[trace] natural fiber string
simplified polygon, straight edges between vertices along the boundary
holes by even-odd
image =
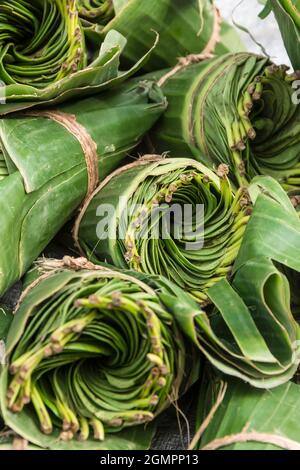
[[[183,427],[181,423],[180,417],[182,417],[186,425],[187,431],[187,442],[190,442],[190,424],[188,419],[186,415],[180,407],[179,408],[178,401],[178,396],[172,403],[170,395],[169,397],[170,403],[174,406],[176,413],[176,417],[180,435],[182,446],[184,446],[184,438]]]
[[[291,202],[296,209],[300,204],[300,196],[298,195],[294,195],[296,196],[291,196],[290,198]]]
[[[75,270],[73,271],[78,271],[83,269],[104,271],[107,269],[102,266],[97,266],[90,262],[85,258],[73,258],[69,256],[66,256],[61,260],[40,258],[35,264],[39,270],[41,266],[43,273],[24,289],[16,306],[14,310],[15,312],[19,309],[20,305],[32,289],[36,287],[44,280],[45,280],[56,272],[60,270],[65,268]]]
[[[88,179],[88,185],[86,197],[87,199],[97,186],[99,179],[97,145],[84,127],[76,120],[76,116],[56,110],[36,110],[31,111],[26,111],[22,113],[28,116],[37,117],[43,117],[48,118],[60,124],[67,130],[77,139],[81,146],[83,151],[86,163]]]
[[[253,432],[243,432],[232,435],[229,435],[222,438],[216,439],[204,446],[201,450],[203,451],[216,450],[233,444],[240,443],[255,442],[274,445],[274,446],[279,447],[285,450],[300,450],[300,443],[280,435],[275,434],[252,431]]]
[[[215,50],[218,43],[220,43],[221,39],[221,35],[222,19],[220,11],[215,5],[214,8],[214,24],[212,34],[210,39],[205,48],[202,52],[202,54],[210,54],[214,53]]]
[[[40,283],[58,272],[63,270],[78,271],[84,270],[89,271],[98,271],[102,273],[118,275],[120,278],[127,279],[130,277],[123,273],[101,265],[97,265],[88,260],[84,257],[74,258],[70,256],[66,256],[62,259],[52,259],[44,258],[38,259],[35,263],[35,265],[41,274],[30,284],[24,290],[14,311],[14,313],[16,312],[25,298],[29,294],[31,290],[38,286]],[[153,293],[154,290],[135,277],[134,282],[149,293]]]
[[[26,451],[28,447],[28,441],[19,436],[15,436],[17,437],[14,437],[12,446],[14,451]]]
[[[269,444],[279,447],[286,450],[300,450],[300,443],[286,437],[270,433],[256,432],[255,430],[251,431],[247,431],[249,424],[248,422],[244,429],[239,433],[234,434],[215,439],[204,446],[199,450],[204,451],[208,451],[220,449],[227,446],[238,443],[256,442],[260,443]],[[193,450],[212,420],[215,414],[223,402],[227,388],[227,383],[222,382],[221,385],[216,402],[198,430],[189,447],[189,450]]]
[[[227,383],[221,382],[220,390],[219,391],[216,402],[203,422],[194,437],[189,446],[188,450],[193,450],[205,431],[212,420],[215,414],[219,408],[223,401],[226,393],[227,387]]]

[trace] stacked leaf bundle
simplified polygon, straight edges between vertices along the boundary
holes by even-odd
[[[42,272],[28,287],[24,293],[7,338],[7,363],[1,375],[1,413],[7,425],[25,439],[43,448],[58,449],[104,449],[117,448],[129,440],[132,448],[149,445],[146,440],[152,437],[152,430],[119,433],[125,428],[149,422],[182,393],[198,376],[199,358],[190,345],[186,345],[174,320],[178,308],[174,296],[174,306],[168,308],[159,295],[160,281],[152,282],[152,287],[132,275],[94,266],[82,259],[75,260],[67,258],[60,262],[53,261],[43,262]],[[108,432],[104,445],[98,442],[103,440]]]
[[[287,67],[271,64],[268,59],[248,53],[226,55],[178,70],[175,74],[163,72],[161,84],[169,103],[169,107],[152,134],[155,150],[161,152],[170,151],[173,157],[180,157],[192,154],[198,160],[212,167],[227,163],[231,170],[231,177],[236,185],[244,186],[256,175],[271,175],[283,184],[286,189],[300,188],[300,178],[299,143],[300,139],[300,108],[296,99],[293,81],[297,78],[296,74],[287,74]]]
[[[127,84],[115,93],[110,93],[61,106],[58,110],[44,111],[37,111],[32,114],[14,116],[0,121],[1,158],[0,173],[0,245],[6,248],[1,250],[0,259],[0,290],[1,294],[22,276],[66,222],[71,218],[86,196],[94,190],[98,183],[120,164],[123,158],[135,147],[165,109],[166,103],[161,91],[152,83],[145,82],[135,85]]]
[[[207,302],[207,289],[220,279],[229,275],[239,250],[251,209],[248,193],[241,189],[235,195],[227,176],[228,170],[227,166],[221,166],[218,171],[219,176],[201,164],[191,159],[165,159],[158,156],[147,156],[134,163],[119,169],[104,180],[87,201],[81,212],[75,228],[75,238],[85,255],[101,261],[107,261],[120,268],[133,269],[147,274],[164,276],[191,293],[200,302]],[[107,203],[112,207],[108,220],[106,211]]]
[[[152,58],[148,65],[151,70],[174,65],[178,57],[193,53],[197,54],[213,52],[219,39],[220,19],[214,6],[212,0],[189,0],[185,2],[178,0],[152,0],[151,2],[138,0],[101,0],[97,1],[81,0],[6,0],[1,2],[0,10],[1,18],[1,58],[0,77],[3,87],[1,95],[5,100],[0,109],[2,114],[46,102],[55,103],[82,95],[92,94],[123,81],[145,64],[152,51]],[[120,54],[130,67],[127,72],[119,72]],[[155,39],[155,32],[161,35],[159,45]]]

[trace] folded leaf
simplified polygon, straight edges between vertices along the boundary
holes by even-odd
[[[212,0],[153,0],[149,1],[133,0],[114,1],[116,15],[100,32],[104,35],[112,29],[118,31],[127,38],[127,45],[122,56],[126,63],[132,64],[136,61],[136,57],[142,57],[153,43],[153,34],[150,30],[154,30],[160,35],[159,43],[144,66],[149,71],[158,70],[162,68],[176,65],[178,58],[192,54],[213,53],[217,45],[216,53],[220,54],[232,51],[243,50],[243,46],[237,34],[233,29],[223,25],[219,13]],[[93,19],[90,23],[90,30],[99,30],[98,19]],[[231,34],[230,39],[226,34],[230,28]]]
[[[108,434],[103,442],[91,440],[82,442],[78,441],[71,441],[65,442],[57,440],[52,449],[35,445],[18,435],[14,436],[11,430],[7,432],[0,433],[0,451],[8,450],[21,451],[31,451],[54,450],[61,451],[65,450],[72,451],[107,451],[111,450],[116,451],[125,451],[148,450],[154,437],[156,429],[155,425],[151,423],[147,425],[135,426],[132,428],[128,428],[114,434]],[[30,425],[31,419],[28,423],[24,420],[26,424]]]

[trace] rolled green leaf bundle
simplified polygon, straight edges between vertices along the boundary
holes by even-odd
[[[132,275],[94,266],[85,259],[66,258],[61,261],[42,261],[42,272],[24,292],[7,337],[7,363],[1,375],[0,386],[1,413],[6,425],[33,444],[52,449],[64,447],[64,441],[87,441],[87,447],[95,445],[95,441],[103,441],[107,432],[109,446],[112,440],[118,442],[118,436],[108,436],[125,428],[149,422],[183,392],[198,374],[199,357],[193,357],[191,346],[186,351],[184,341],[175,323],[173,310],[166,307],[159,297],[159,281],[152,287]],[[137,445],[143,438],[143,429],[139,438],[136,433]]]
[[[0,11],[2,24],[1,28],[0,65],[1,95],[0,114],[4,114],[43,103],[58,103],[70,98],[93,94],[123,81],[138,70],[145,62],[155,44],[155,36],[153,32],[151,41],[145,46],[145,57],[138,57],[131,69],[125,72],[119,71],[120,56],[126,44],[126,38],[118,32],[111,29],[106,36],[96,42],[88,38],[78,12],[77,0],[6,0],[1,3]]]
[[[152,133],[155,150],[159,152],[171,151],[172,156],[183,157],[191,154],[206,165],[215,166],[226,164],[231,168],[231,177],[236,184],[244,185],[256,175],[270,175],[282,183],[286,189],[300,188],[300,164],[299,160],[300,124],[300,110],[293,86],[296,75],[287,75],[287,67],[271,64],[268,59],[248,53],[227,55],[184,68],[174,74],[170,73],[161,78],[161,84],[169,102],[168,110]]]
[[[299,410],[300,390],[299,385],[290,382],[272,390],[257,390],[239,381],[233,380],[225,383],[212,380],[201,388],[199,398],[199,407],[197,419],[196,435],[191,447],[195,449],[210,450],[300,450],[300,420]],[[204,421],[208,417],[208,421]]]
[[[0,12],[1,16],[0,79],[2,81],[0,114],[4,114],[43,103],[58,103],[74,97],[90,95],[117,84],[135,73],[144,66],[154,50],[154,54],[148,66],[150,70],[174,65],[179,57],[191,54],[211,54],[220,39],[220,17],[211,0],[189,0],[184,2],[178,0],[94,0],[6,0],[1,2]],[[231,50],[231,40],[227,38],[227,25],[222,33],[224,44],[219,51]],[[125,64],[124,71],[119,70],[121,57]],[[158,36],[155,40],[156,31],[161,37],[156,51]],[[236,40],[233,47],[240,43]]]
[[[282,35],[283,40],[293,66],[296,69],[300,69],[300,4],[299,0],[267,0],[265,9],[263,11],[260,16],[263,20],[272,10],[274,13]]]
[[[59,230],[96,186],[99,179],[101,180],[119,165],[121,161],[139,142],[165,108],[166,102],[159,89],[151,82],[135,85],[128,84],[117,93],[109,93],[103,97],[89,98],[72,104],[61,106],[58,110],[40,111],[25,115],[18,115],[0,121],[1,158],[0,171],[0,245],[5,248],[0,251],[0,294],[22,276]]]
[[[162,275],[193,294],[200,302],[207,301],[206,290],[220,279],[230,274],[240,246],[249,216],[249,200],[242,188],[235,196],[226,175],[229,169],[225,166],[221,166],[218,171],[218,176],[201,164],[192,159],[163,159],[157,156],[148,156],[118,170],[107,178],[96,190],[88,200],[80,214],[75,227],[75,238],[82,250],[89,258],[109,262],[120,268],[127,268],[153,275]]]
[[[197,313],[197,305],[190,299],[190,309],[181,311],[182,320],[177,315],[177,320],[190,339],[194,342],[208,359],[219,371],[239,378],[258,388],[271,388],[276,387],[290,380],[296,372],[300,361],[300,328],[293,316],[291,308],[291,291],[293,287],[289,278],[282,272],[282,267],[291,269],[300,276],[300,223],[297,215],[287,196],[278,183],[274,180],[258,176],[250,191],[255,204],[252,215],[246,229],[240,251],[234,266],[233,275],[230,280],[223,279],[213,285],[206,293],[215,307],[205,309],[202,314]],[[187,311],[194,312],[194,316],[187,316]]]
[[[222,21],[219,13],[212,0],[155,0],[147,2],[141,0],[113,0],[116,15],[114,19],[104,27],[103,33],[105,34],[112,29],[119,31],[127,38],[127,45],[122,56],[125,60],[132,64],[137,56],[141,56],[146,53],[153,41],[151,28],[158,32],[160,39],[149,60],[145,64],[144,68],[151,71],[176,65],[178,58],[190,55],[205,55],[215,53],[219,54],[244,50],[244,47],[238,35],[232,27]]]
[[[24,0],[1,1],[1,18],[2,22],[1,43],[1,79],[8,85],[22,84],[40,88],[44,87],[86,67],[87,63],[84,36],[76,8],[76,0],[56,1],[46,0],[42,2],[38,0],[31,2]]]
[[[97,34],[103,39],[110,30],[116,30],[127,38],[127,44],[122,55],[122,60],[132,65],[140,57],[146,54],[153,43],[153,30],[159,34],[159,42],[148,60],[143,67],[151,71],[176,65],[178,58],[190,55],[212,54],[219,42],[218,53],[234,51],[243,47],[238,37],[231,27],[231,38],[227,38],[228,25],[222,25],[220,15],[214,4],[213,0],[156,0],[121,0],[103,1],[77,0],[80,15],[83,19],[84,28],[87,34],[93,35],[93,39],[97,41]],[[106,21],[111,16],[111,21]]]

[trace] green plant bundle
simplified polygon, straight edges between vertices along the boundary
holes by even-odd
[[[299,0],[264,0],[260,3],[266,3],[265,9],[263,11],[260,16],[263,20],[272,11],[274,13],[280,29],[283,40],[293,66],[296,70],[300,68],[300,4]]]
[[[230,51],[238,51],[243,50],[243,46],[238,36],[232,28],[222,21],[219,12],[215,7],[213,0],[157,0],[118,0],[94,2],[79,0],[79,14],[85,20],[83,23],[86,31],[90,34],[96,33],[103,37],[111,30],[116,30],[127,38],[127,45],[121,58],[132,66],[137,58],[146,54],[153,42],[153,30],[159,34],[159,43],[152,53],[144,68],[151,71],[176,65],[178,58],[185,57],[191,54],[209,54],[215,51],[219,54]],[[98,8],[99,15],[93,17],[95,10],[92,5],[104,3],[103,8],[107,9],[105,15]],[[103,20],[112,16],[111,2],[115,13],[113,18],[105,25]]]
[[[8,334],[6,364],[1,374],[0,387],[1,414],[6,425],[29,442],[44,448],[122,449],[126,438],[131,440],[131,449],[145,445],[146,436],[153,433],[142,428],[118,435],[125,428],[148,423],[182,393],[198,377],[199,359],[189,344],[188,350],[174,320],[177,307],[168,309],[157,293],[160,288],[159,279],[152,287],[132,275],[93,265],[84,259],[66,258],[62,261],[51,260],[41,262],[42,271],[24,292]]]
[[[270,175],[282,183],[286,189],[300,188],[299,144],[300,140],[300,109],[293,83],[297,75],[287,75],[287,67],[271,64],[268,59],[248,53],[226,55],[185,68],[161,80],[164,92],[169,102],[168,110],[152,133],[155,150],[159,152],[170,151],[173,157],[187,156],[192,152],[195,158],[212,167],[224,163],[231,168],[231,177],[237,185],[246,185],[255,175]]]
[[[199,302],[207,302],[207,289],[219,280],[229,275],[239,250],[249,215],[249,200],[247,194],[241,189],[235,196],[226,175],[228,170],[226,166],[218,168],[220,177],[195,160],[187,159],[166,159],[155,156],[149,156],[114,172],[100,185],[82,210],[76,226],[75,235],[82,250],[90,259],[109,262],[120,268],[127,268],[153,275],[163,275],[184,289],[190,291]],[[105,208],[107,203],[114,208],[107,216],[106,210],[102,212],[101,207]]]
[[[152,41],[144,57],[138,57],[133,66],[128,71],[119,71],[120,56],[126,44],[126,38],[117,31],[112,30],[102,39],[97,42],[88,39],[78,12],[76,0],[6,0],[1,2],[0,10],[1,24],[0,66],[1,98],[0,115],[27,108],[43,103],[54,104],[76,97],[95,93],[120,83],[133,74],[145,63],[155,45],[155,36],[153,32]]]
[[[43,103],[53,104],[72,98],[96,93],[120,83],[146,64],[152,53],[154,54],[149,65],[150,70],[170,66],[176,63],[179,57],[190,54],[211,53],[220,39],[220,18],[211,0],[189,0],[184,2],[178,0],[106,0],[6,0],[1,2],[0,11],[1,24],[0,67],[0,80],[2,81],[0,114],[4,114]],[[220,46],[219,52],[235,49],[239,43],[225,24],[221,33],[225,44]],[[127,70],[119,71],[121,57]]]
[[[215,380],[211,380],[202,386],[200,391],[198,416],[196,428],[198,432],[194,442],[195,449],[210,450],[300,450],[299,401],[299,385],[290,382],[271,390],[257,390],[239,381],[234,380],[224,383]],[[205,418],[209,419],[204,423]]]
[[[1,250],[0,259],[0,294],[22,276],[60,229],[71,217],[95,185],[119,165],[122,160],[139,142],[166,107],[166,102],[160,91],[153,83],[144,82],[136,85],[128,84],[117,92],[87,99],[63,106],[57,110],[29,115],[18,115],[0,121],[1,158],[0,169],[0,245],[6,248]]]
[[[254,205],[253,213],[247,226],[239,254],[236,260],[231,279],[222,279],[207,290],[207,294],[214,307],[203,310],[202,314],[197,313],[197,306],[191,297],[189,309],[181,311],[182,320],[177,319],[182,328],[193,343],[197,345],[210,362],[221,372],[237,377],[259,388],[271,388],[276,387],[290,380],[296,372],[300,361],[300,328],[293,316],[291,305],[291,296],[298,296],[299,287],[292,276],[284,274],[283,269],[294,275],[299,281],[300,265],[300,224],[298,216],[284,191],[276,181],[266,177],[258,177],[249,188]],[[195,312],[194,316],[186,312]]]

